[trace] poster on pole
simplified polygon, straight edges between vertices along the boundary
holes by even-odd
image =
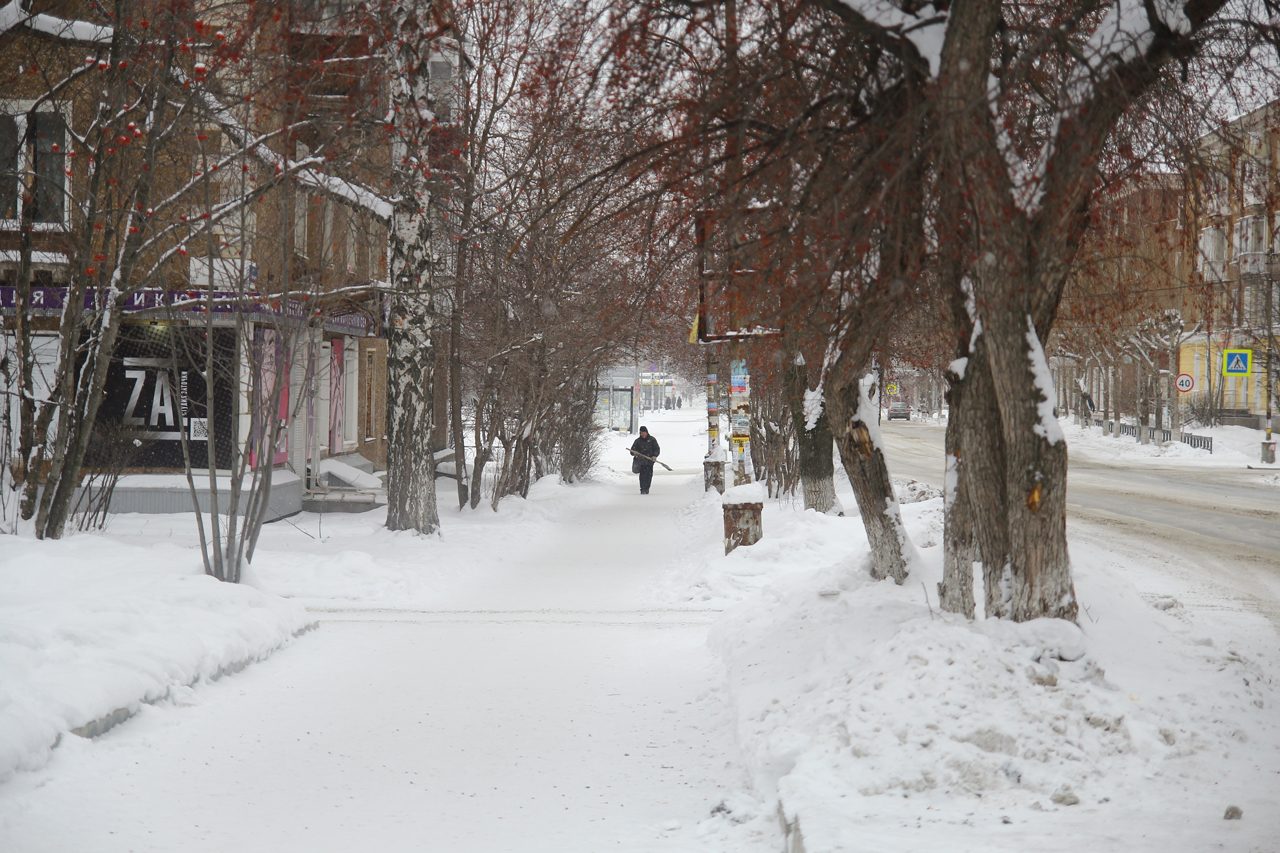
[[[730,442],[733,455],[733,465],[735,470],[743,474],[750,474],[750,383],[746,359],[734,359],[731,363],[729,404],[730,414]]]

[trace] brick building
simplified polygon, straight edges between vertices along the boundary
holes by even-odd
[[[382,77],[370,63],[369,39],[340,21],[341,3],[274,3],[275,15],[251,23],[235,17],[253,6],[209,5],[207,19],[192,19],[186,51],[167,66],[139,68],[139,82],[124,91],[145,91],[144,71],[166,75],[165,84],[185,100],[174,121],[182,124],[162,150],[142,152],[148,135],[121,120],[119,144],[106,139],[122,180],[150,171],[154,198],[176,203],[146,211],[146,249],[133,254],[132,277],[110,269],[110,289],[100,286],[105,268],[122,255],[105,253],[113,223],[138,219],[91,215],[115,196],[102,186],[104,148],[91,148],[103,85],[93,72],[109,73],[114,32],[83,2],[0,4],[0,77],[7,93],[0,101],[0,297],[8,355],[21,302],[35,335],[36,395],[48,394],[60,346],[59,324],[68,303],[98,317],[110,303],[126,312],[99,422],[134,429],[128,471],[164,472],[184,467],[174,447],[212,425],[198,415],[219,412],[222,440],[250,455],[254,466],[271,465],[297,474],[298,492],[324,489],[320,461],[339,456],[367,468],[384,466],[386,454],[386,343],[381,333],[387,291],[387,238],[391,207],[385,196],[390,146],[381,127],[349,118],[384,97]],[[199,365],[181,365],[177,343],[201,335],[208,355],[218,339],[220,374],[203,389]],[[458,56],[445,51],[433,62],[446,106]],[[280,439],[270,452],[258,445],[273,418],[283,422]],[[250,23],[258,30],[233,49],[259,52],[250,62],[228,47]],[[214,467],[224,467],[224,447],[218,445]],[[280,389],[268,406],[262,388]]]

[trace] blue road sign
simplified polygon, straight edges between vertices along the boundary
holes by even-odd
[[[1223,353],[1222,372],[1224,376],[1249,376],[1252,372],[1252,349],[1225,349]]]

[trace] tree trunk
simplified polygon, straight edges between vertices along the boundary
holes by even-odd
[[[868,394],[870,379],[833,389],[826,399],[831,404],[835,438],[845,470],[852,485],[871,550],[871,575],[878,580],[890,576],[900,585],[907,578],[910,543],[905,531],[885,460],[876,419],[877,407]]]
[[[466,251],[463,240],[458,247],[457,269],[450,320],[449,384],[452,445],[454,450],[456,486],[459,510],[467,505],[468,495],[467,471],[463,412],[461,336],[462,332],[462,305],[467,261]]]
[[[1009,563],[1009,533],[1006,521],[1008,500],[1005,478],[1006,457],[1000,415],[987,357],[987,345],[983,336],[979,336],[967,364],[962,391],[952,402],[951,419],[956,422],[960,498],[967,504],[983,572],[984,612],[986,618],[1007,618],[1010,614],[1011,593],[1006,580],[1006,567]],[[965,558],[963,549],[956,557],[958,566]],[[957,527],[954,533],[963,537],[963,527]]]
[[[1020,621],[1047,616],[1075,620],[1077,609],[1066,540],[1067,446],[1051,410],[1052,388],[1044,353],[1029,315],[1010,309],[1010,299],[993,300],[997,310],[985,312],[982,316],[988,363],[999,408],[1005,451],[1004,477],[1010,558],[1000,576],[1010,590],[1010,618]],[[1031,293],[1035,285],[1030,275],[996,282],[991,291],[999,293],[1012,285],[1018,292]]]
[[[103,317],[97,338],[77,384],[77,391],[72,397],[76,404],[64,408],[60,420],[52,464],[36,517],[36,535],[40,538],[61,538],[69,515],[82,464],[93,432],[93,426],[104,394],[106,377],[120,327],[122,309],[120,305],[112,305],[110,313]]]
[[[430,189],[428,185],[429,164],[418,158],[425,156],[425,136],[431,113],[429,58],[431,44],[427,34],[434,30],[429,4],[400,0],[391,4],[396,48],[392,50],[393,100],[396,136],[393,155],[397,199],[391,216],[390,275],[394,289],[388,335],[388,420],[387,527],[392,530],[412,529],[422,533],[434,533],[439,527],[435,487],[435,465],[432,451],[433,377],[434,368]]]
[[[1149,443],[1147,428],[1149,424],[1149,415],[1151,403],[1148,385],[1148,378],[1142,364],[1136,362],[1134,368],[1137,401],[1136,406],[1135,419],[1138,443],[1143,444]]]
[[[970,619],[974,618],[975,606],[973,586],[974,568],[978,553],[972,506],[969,496],[965,467],[967,460],[962,448],[962,436],[960,411],[966,389],[964,377],[958,376],[953,379],[947,396],[950,412],[945,432],[946,469],[944,483],[944,556],[943,579],[938,585],[939,604],[944,611],[961,614]]]
[[[806,408],[806,398],[819,393],[808,388],[807,372],[803,361],[788,365],[786,379],[787,407],[793,422],[799,453],[799,469],[805,509],[813,509],[821,513],[840,512],[834,489],[834,464],[833,437],[826,409],[820,398],[813,404],[820,410],[810,429]]]
[[[1116,438],[1120,437],[1119,427],[1121,415],[1116,388],[1116,376],[1117,370],[1112,362],[1109,360],[1104,372],[1105,392],[1107,400],[1107,413],[1106,420],[1112,424],[1112,436]]]
[[[434,356],[431,346],[431,301],[429,293],[398,290],[394,296],[389,337],[388,372],[388,421],[387,527],[392,530],[412,529],[422,533],[433,533],[439,526],[436,501],[434,456],[431,449],[432,379]]]

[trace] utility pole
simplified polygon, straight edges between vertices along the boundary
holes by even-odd
[[[1280,255],[1272,253],[1268,259],[1265,313],[1266,339],[1265,426],[1265,436],[1261,450],[1261,463],[1268,464],[1275,464],[1275,442],[1273,438],[1273,342],[1274,334],[1273,319],[1274,285],[1275,279],[1280,271]]]

